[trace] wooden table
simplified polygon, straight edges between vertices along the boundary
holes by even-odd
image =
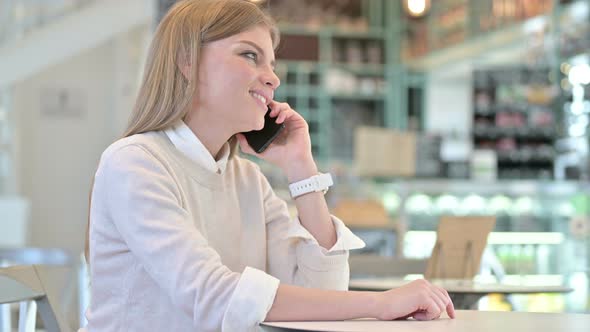
[[[477,302],[481,297],[491,294],[505,294],[503,295],[518,294],[553,293],[567,293],[573,291],[572,288],[560,285],[533,285],[513,284],[491,283],[479,283],[463,280],[433,280],[432,283],[440,286],[447,290],[453,301],[456,309],[474,309]],[[350,280],[349,287],[350,290],[383,291],[403,286],[411,281],[398,278],[356,278]]]
[[[357,332],[367,331],[374,332],[389,331],[404,332],[492,332],[552,332],[559,331],[588,332],[590,328],[590,314],[560,314],[538,313],[508,312],[494,312],[463,310],[457,310],[455,319],[443,318],[431,321],[417,321],[413,320],[395,321],[381,321],[370,319],[342,321],[316,322],[283,322],[265,323],[261,324],[262,331],[268,332],[291,331],[312,331]]]

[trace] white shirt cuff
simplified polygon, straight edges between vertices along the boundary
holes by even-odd
[[[364,241],[357,236],[338,218],[334,216],[331,216],[335,229],[337,237],[336,243],[328,250],[322,247],[321,250],[324,255],[336,255],[343,254],[350,250],[363,248],[365,245]],[[287,232],[287,238],[299,238],[303,239],[310,244],[315,244],[319,246],[318,242],[306,228],[302,226],[298,217],[295,217]]]
[[[276,278],[260,270],[250,267],[246,267],[242,273],[237,285],[232,295],[224,316],[222,324],[222,331],[226,331],[230,332],[237,331],[255,331],[258,324],[264,320],[273,303],[280,281]]]

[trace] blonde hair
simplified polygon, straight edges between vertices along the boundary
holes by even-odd
[[[198,71],[202,46],[214,41],[226,38],[259,25],[268,27],[274,48],[279,44],[279,32],[273,20],[254,3],[244,0],[182,0],[173,5],[158,25],[149,49],[143,77],[135,104],[123,137],[141,133],[169,128],[178,120],[186,118],[193,100],[197,93],[197,86],[192,82],[198,82]],[[85,254],[89,263],[89,235],[90,217],[89,213],[86,237]],[[191,69],[188,80],[184,75],[181,68],[189,64]],[[230,143],[233,156],[237,148],[237,141],[232,136]],[[90,207],[91,193],[88,201]]]

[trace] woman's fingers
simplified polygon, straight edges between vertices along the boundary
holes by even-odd
[[[456,317],[455,312],[454,304],[453,303],[451,298],[450,300],[450,296],[446,290],[444,290],[447,295],[449,298],[449,302],[446,307],[446,311],[449,317],[453,319]]]
[[[454,305],[452,301],[447,305],[446,310],[447,313],[450,318],[454,319],[456,316]]]
[[[275,118],[279,111],[279,105],[280,103],[273,101],[272,101],[268,104],[268,108],[269,106],[271,110],[270,116]]]
[[[276,120],[276,123],[284,123],[286,119],[287,119],[294,114],[294,110],[293,110],[290,108],[285,108],[280,110],[278,116]]]
[[[443,288],[439,286],[431,284],[431,283],[425,280],[421,280],[418,284],[421,289],[422,294],[420,302],[418,306],[420,309],[412,313],[411,316],[418,320],[427,320],[438,319],[445,311],[449,316],[451,318],[455,318],[455,313],[453,303],[447,291]]]
[[[441,312],[440,308],[440,304],[437,299],[433,295],[424,303],[424,310],[417,311],[412,315],[414,319],[421,320],[431,320],[436,319],[440,316]]]
[[[447,291],[443,288],[439,286],[434,285],[432,286],[436,288],[438,296],[441,298],[444,303],[444,307],[442,311],[446,311],[448,315],[450,318],[454,318],[455,314],[454,305],[451,298]]]
[[[273,117],[273,118],[278,116],[282,111],[292,109],[288,103],[284,103],[273,101],[269,104],[269,106],[271,109],[271,111],[270,116]]]
[[[280,123],[279,124],[284,122],[287,115],[289,111],[289,110],[281,110],[276,120],[276,123]]]
[[[419,320],[431,320],[440,318],[442,314],[447,313],[450,318],[455,318],[455,313],[453,304],[446,290],[423,279],[418,279],[403,286],[383,293],[382,302],[383,306],[379,306],[380,310],[376,317],[380,319],[390,320],[391,319],[405,319],[409,317]]]
[[[431,285],[431,292],[432,292],[431,296],[432,300],[437,306],[437,313],[436,318],[438,318],[441,314],[443,312],[446,310],[446,306],[448,301],[443,297],[441,292],[436,285]]]
[[[449,312],[449,309],[452,308],[453,310],[451,310],[453,315],[454,315],[454,308],[452,302],[452,301],[447,291],[443,288],[439,286],[435,285],[433,285],[434,291],[442,303],[441,312],[447,311],[449,315],[449,317],[453,318]]]
[[[275,122],[279,124],[284,122],[295,115],[297,113],[291,107],[288,103],[284,103],[274,102],[274,101],[270,104],[271,110],[270,117],[275,118]]]

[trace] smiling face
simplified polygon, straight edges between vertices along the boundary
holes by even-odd
[[[263,26],[258,26],[227,38],[208,43],[202,50],[200,67],[198,72],[199,82],[193,112],[199,112],[198,117],[212,124],[222,128],[231,135],[241,132],[261,129],[264,124],[264,117],[268,105],[273,99],[274,90],[279,86],[280,82],[274,71],[274,51],[269,29]]]

